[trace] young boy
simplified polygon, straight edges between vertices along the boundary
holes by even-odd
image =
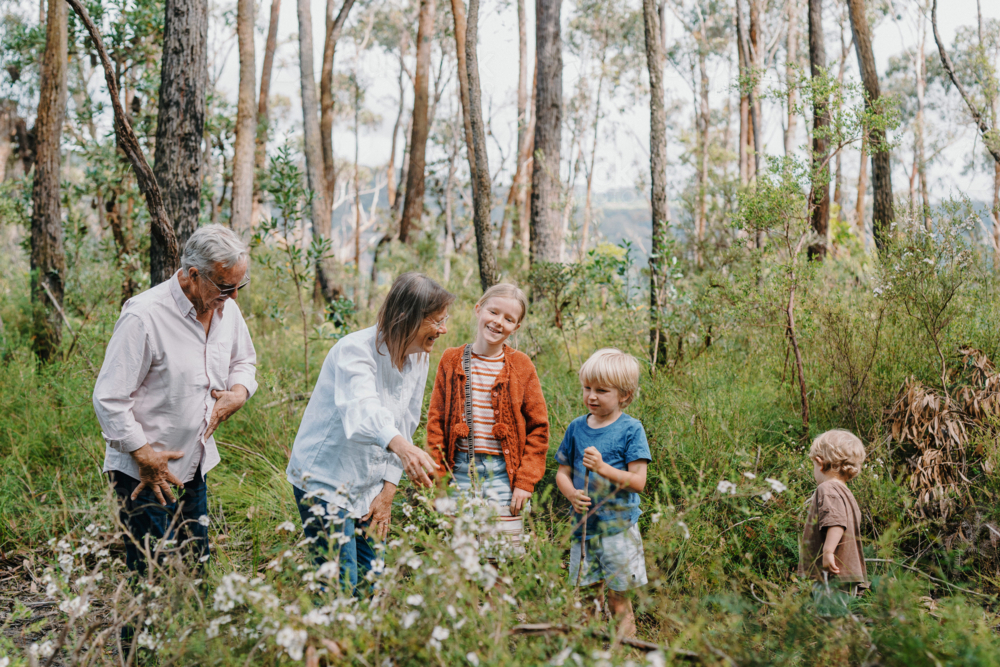
[[[607,348],[596,351],[581,367],[579,376],[589,414],[575,419],[569,426],[556,455],[559,468],[556,479],[559,489],[570,501],[574,510],[575,529],[571,549],[569,577],[574,585],[596,589],[594,599],[599,609],[604,607],[603,584],[608,588],[607,603],[612,614],[620,620],[618,636],[634,637],[636,628],[632,604],[624,592],[647,583],[643,545],[637,521],[640,514],[639,497],[645,486],[647,464],[652,459],[642,423],[621,411],[633,400],[638,389],[640,366],[635,358],[619,350]],[[585,565],[580,575],[583,535],[586,539]]]
[[[812,498],[809,512],[801,539],[799,574],[822,582],[826,579],[841,584],[853,595],[860,588],[867,588],[868,582],[860,534],[861,514],[858,504],[846,484],[859,474],[866,453],[861,440],[847,430],[830,430],[816,437],[808,454],[813,464],[813,474],[818,486]]]

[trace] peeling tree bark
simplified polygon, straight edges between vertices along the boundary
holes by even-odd
[[[409,144],[409,164],[403,210],[400,222],[399,240],[404,243],[408,241],[410,228],[421,221],[424,205],[426,144],[429,132],[428,120],[429,100],[428,87],[431,46],[433,41],[436,4],[436,0],[421,0],[418,26],[416,67],[414,79],[414,99],[411,136]]]
[[[872,157],[873,215],[873,235],[877,249],[882,249],[886,244],[888,232],[894,220],[892,187],[891,180],[891,156],[884,146],[886,139],[884,130],[875,129],[871,134],[870,150]],[[871,41],[871,35],[866,14],[864,0],[848,0],[849,14],[859,66],[866,95],[866,106],[869,110],[876,104],[880,96],[880,88]]]
[[[231,227],[239,233],[247,234],[251,228],[254,187],[255,143],[257,131],[256,114],[254,108],[255,76],[254,16],[254,0],[237,0],[237,30],[239,53],[239,84],[232,178],[233,182],[231,214]]]
[[[480,86],[477,55],[479,0],[470,0],[466,37],[466,57],[469,91],[469,117],[471,121],[476,168],[475,173],[476,186],[473,190],[474,204],[474,221],[481,286],[484,292],[497,281],[498,273],[495,258],[490,215],[492,206],[491,180],[487,157],[484,122],[482,114]]]
[[[828,150],[828,141],[825,132],[830,123],[830,117],[827,100],[814,94],[813,101],[812,174],[811,212],[813,230],[820,239],[808,248],[809,259],[821,260],[826,256],[829,228],[830,199],[829,190],[829,169],[826,165]],[[808,11],[808,22],[810,65],[810,73],[814,80],[826,74],[826,58],[822,19],[822,0],[809,0]]]
[[[532,261],[558,262],[561,243],[561,220],[559,203],[562,192],[560,177],[560,160],[562,117],[562,61],[560,27],[561,0],[536,0],[536,38],[537,76],[535,94],[536,110],[531,200],[530,255]]]
[[[666,175],[667,158],[666,153],[666,115],[662,65],[664,58],[664,49],[661,41],[660,20],[654,0],[643,0],[643,11],[646,57],[650,83],[650,149],[652,228],[652,245],[649,259],[650,277],[650,346],[649,350],[651,362],[655,365],[666,361],[664,353],[666,342],[659,319],[663,294],[664,238],[668,221]]]
[[[68,19],[66,5],[56,0],[48,2],[46,29],[46,44],[41,68],[39,102],[35,127],[37,140],[35,173],[32,194],[31,241],[30,269],[34,315],[32,348],[40,360],[48,361],[56,355],[61,341],[62,325],[60,313],[63,301],[65,265],[60,199],[60,148],[62,129],[65,118],[67,93]]]
[[[207,0],[165,0],[164,36],[154,161],[154,172],[163,196],[163,202],[174,229],[181,253],[186,241],[197,228],[199,220],[203,167],[201,148],[204,135],[207,83],[207,40],[208,18]],[[163,240],[153,236],[150,246],[151,281],[155,285],[171,277],[176,269],[165,266]]]

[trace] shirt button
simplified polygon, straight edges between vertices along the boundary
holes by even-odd
[[[509,449],[505,449],[504,452],[505,454],[509,454]]]

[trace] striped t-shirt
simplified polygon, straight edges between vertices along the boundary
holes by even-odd
[[[471,357],[471,388],[473,412],[473,431],[476,454],[502,455],[502,444],[494,438],[492,433],[496,418],[492,405],[492,388],[504,365],[504,355],[502,350],[499,355],[494,357],[485,357],[472,352]],[[457,442],[457,448],[461,451],[468,451],[468,441],[463,438]]]

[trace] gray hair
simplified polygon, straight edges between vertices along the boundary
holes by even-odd
[[[249,258],[249,248],[232,230],[219,224],[213,224],[198,228],[186,242],[181,259],[181,266],[183,270],[194,268],[207,276],[213,274],[217,263],[227,269],[239,264]]]

